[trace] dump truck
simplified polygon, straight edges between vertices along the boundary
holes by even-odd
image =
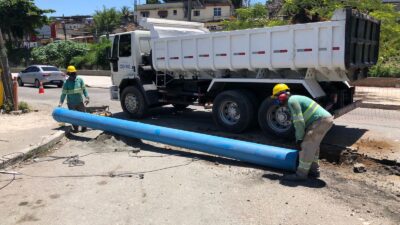
[[[139,24],[145,29],[109,35],[112,45],[110,52],[110,61],[113,85],[110,89],[111,99],[120,101],[123,110],[134,118],[141,118],[147,115],[150,108],[171,104],[178,110],[182,110],[192,104],[212,108],[214,122],[226,131],[240,133],[257,124],[267,133],[287,137],[292,134],[293,128],[288,107],[276,104],[270,96],[273,86],[278,83],[286,83],[290,88],[292,94],[307,95],[338,117],[357,107],[358,103],[353,98],[356,89],[348,84],[352,81],[365,78],[369,68],[377,63],[379,51],[380,21],[352,9],[336,10],[330,21],[240,30],[217,32],[209,32],[202,23],[145,18]]]

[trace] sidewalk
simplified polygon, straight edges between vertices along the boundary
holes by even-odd
[[[14,161],[18,158],[26,157],[24,155],[35,153],[32,151],[38,151],[42,149],[44,145],[52,145],[59,141],[64,135],[64,131],[58,130],[59,124],[55,121],[53,119],[51,115],[51,110],[46,109],[36,112],[32,112],[20,115],[14,115],[0,114],[0,168],[8,165],[10,161]],[[40,108],[34,106],[32,108]]]
[[[107,89],[112,85],[111,78],[112,77],[102,76],[95,76],[77,75],[80,77],[84,80],[85,84],[89,87],[98,88],[107,88]]]
[[[400,88],[378,87],[363,87],[357,86],[356,91],[355,100],[363,100],[363,107],[370,108],[391,109],[395,110],[396,109],[400,109]]]

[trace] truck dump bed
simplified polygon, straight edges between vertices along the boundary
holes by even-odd
[[[350,9],[337,10],[331,21],[253,29],[211,33],[203,32],[192,34],[162,37],[152,34],[152,60],[154,68],[159,71],[204,71],[229,70],[283,69],[288,68],[294,70],[308,68],[327,68],[331,70],[339,69],[344,70],[363,68],[376,64],[378,57],[380,22],[368,16],[356,12]],[[154,28],[152,32],[158,32]]]

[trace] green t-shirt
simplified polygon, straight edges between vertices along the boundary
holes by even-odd
[[[62,94],[60,100],[60,104],[61,102],[62,104],[67,96],[67,104],[73,105],[77,105],[83,102],[83,98],[82,95],[83,95],[88,98],[88,95],[86,87],[82,79],[78,77],[74,80],[67,79],[63,85]]]
[[[315,121],[321,118],[327,117],[331,117],[332,115],[317,103],[313,100],[305,96],[295,95],[289,97],[288,106],[292,116],[292,121],[294,125],[296,132],[296,140],[303,140],[305,133],[305,129],[311,124]]]

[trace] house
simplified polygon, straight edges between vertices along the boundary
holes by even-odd
[[[233,6],[229,0],[192,0],[191,21],[199,22],[203,22],[210,30],[216,30],[223,29],[219,26],[219,22],[223,20],[228,19],[232,16],[233,10]],[[180,1],[178,2],[170,1],[166,3],[156,4],[151,4],[137,5],[135,8],[135,22],[137,23],[143,18],[161,18],[173,20],[188,20],[188,1]]]
[[[52,17],[51,19],[55,25],[56,32],[56,36],[55,40],[62,40],[66,38],[69,39],[77,37],[83,37],[90,36],[91,34],[90,29],[94,24],[92,16],[86,15],[78,15],[76,16],[72,16]]]
[[[396,10],[400,11],[400,0],[383,0],[383,3],[391,4],[395,5]]]

